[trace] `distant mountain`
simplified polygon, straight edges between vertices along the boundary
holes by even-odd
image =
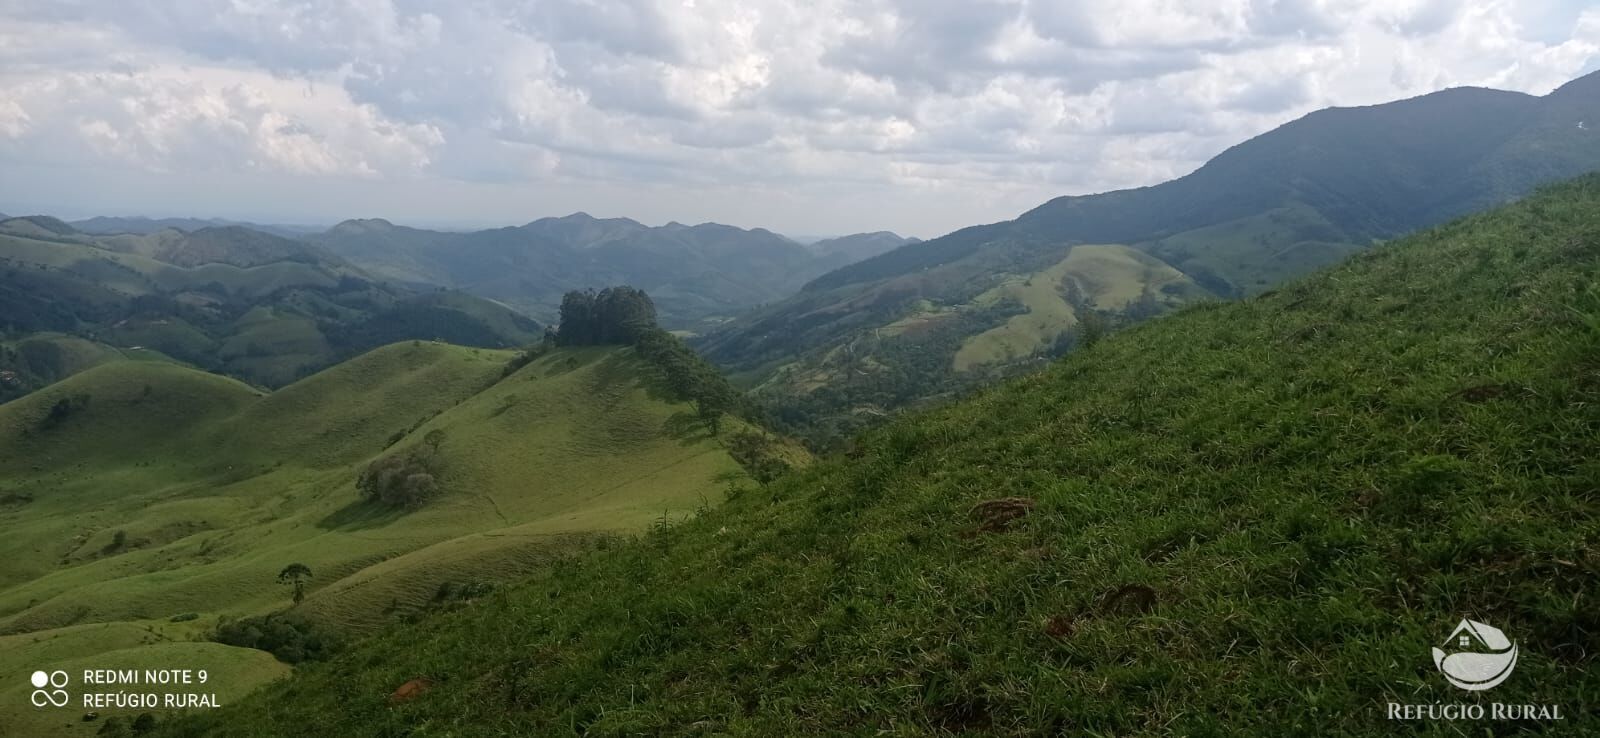
[[[921,239],[910,237],[903,237],[889,231],[879,231],[818,240],[807,244],[807,248],[825,259],[836,262],[839,267],[864,260],[906,245],[920,243]]]
[[[110,354],[174,360],[267,386],[280,386],[344,358],[382,344],[411,339],[438,339],[466,345],[498,348],[526,345],[543,334],[540,324],[502,304],[456,291],[388,285],[318,246],[236,226],[204,228],[190,233],[169,229],[146,235],[93,236],[46,215],[0,220],[0,336],[20,339],[0,353],[0,372],[10,372],[11,382],[0,388],[1,401],[94,365]]]
[[[766,229],[744,229],[712,223],[691,226],[675,223],[653,228],[626,218],[601,219],[579,213],[564,217],[539,219],[525,225],[463,233],[415,229],[376,219],[346,221],[304,240],[321,246],[376,275],[402,282],[446,285],[505,302],[548,320],[554,319],[562,294],[573,289],[629,284],[650,292],[668,327],[698,329],[723,321],[749,308],[787,296],[809,280],[865,254],[877,253],[906,241],[890,233],[833,239],[838,243],[825,249],[808,248]]]
[[[800,294],[723,326],[699,344],[715,362],[751,377],[797,416],[852,417],[956,388],[960,378],[976,378],[1070,347],[1084,330],[1134,321],[1200,298],[1245,296],[1326,265],[1375,242],[1524,195],[1540,184],[1600,169],[1600,126],[1579,126],[1600,119],[1599,72],[1568,84],[1543,97],[1477,88],[1459,88],[1377,106],[1320,110],[1227,150],[1190,175],[1157,186],[1052,200],[1012,221],[968,228],[926,242],[904,246],[816,278]]]
[[[196,266],[211,263],[250,267],[284,261],[318,264],[341,265],[343,260],[324,249],[315,245],[274,235],[242,226],[211,226],[188,232],[176,229],[167,229],[144,235],[124,234],[94,238],[95,243],[109,249],[142,255],[180,266]]]
[[[210,219],[188,218],[150,218],[141,216],[121,217],[98,216],[86,219],[73,221],[69,224],[80,232],[97,235],[130,234],[146,235],[167,229],[176,229],[184,231],[192,231],[221,226],[240,226],[279,236],[292,238],[322,231],[323,227],[315,226],[271,224],[263,224],[214,218]]]

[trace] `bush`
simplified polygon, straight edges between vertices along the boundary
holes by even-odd
[[[737,462],[757,481],[763,484],[770,483],[789,471],[791,467],[780,455],[778,444],[770,437],[754,432],[743,432],[734,435],[726,441],[726,447],[731,457]]]
[[[278,614],[239,619],[219,624],[212,640],[223,644],[260,650],[271,653],[281,661],[291,664],[326,659],[339,649],[340,643],[336,635],[317,626],[308,621]]]
[[[424,439],[422,443],[407,451],[399,452],[373,462],[358,476],[357,487],[363,497],[390,506],[416,510],[439,493],[435,470],[438,445],[444,435],[439,431],[431,431]]]
[[[80,393],[58,399],[51,407],[48,413],[41,423],[42,427],[49,428],[62,422],[86,408],[90,400],[90,395]]]

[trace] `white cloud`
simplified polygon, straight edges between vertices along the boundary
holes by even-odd
[[[1467,83],[1541,93],[1600,64],[1600,12],[1582,2],[1521,3],[1508,0],[1229,0],[1201,5],[1163,0],[484,0],[464,4],[429,0],[197,0],[116,4],[17,0],[0,8],[0,164],[28,165],[36,178],[26,188],[0,180],[0,198],[55,192],[79,198],[60,205],[115,210],[127,189],[98,191],[66,168],[113,167],[165,176],[208,171],[205,191],[175,192],[168,212],[249,216],[231,203],[230,180],[247,192],[257,173],[327,181],[274,194],[280,209],[337,218],[327,187],[358,201],[379,182],[401,213],[514,222],[567,209],[605,210],[658,221],[711,219],[813,232],[891,227],[926,236],[971,223],[1003,219],[1055,195],[1147,184],[1187,172],[1227,146],[1323,106],[1369,104]],[[439,199],[463,186],[478,194],[471,203]]]

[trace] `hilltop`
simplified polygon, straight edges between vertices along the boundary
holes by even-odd
[[[174,363],[112,360],[0,407],[0,446],[17,452],[0,457],[0,523],[8,531],[0,551],[9,563],[0,582],[0,664],[10,671],[31,669],[42,653],[57,665],[148,664],[193,659],[211,667],[231,699],[285,672],[267,653],[207,642],[221,622],[284,610],[299,621],[349,637],[456,603],[570,554],[711,505],[748,480],[730,447],[752,429],[732,418],[714,436],[651,361],[629,346],[551,347],[513,362],[514,352],[406,341],[374,350],[270,393]],[[430,495],[419,504],[402,506],[372,498],[360,485],[371,470],[392,462],[429,477]],[[98,726],[8,707],[0,713],[0,733],[85,730]],[[304,564],[313,574],[303,602],[274,579],[290,563]],[[6,705],[26,705],[21,683],[0,688]]]
[[[168,229],[145,235],[100,236],[81,232],[48,215],[0,220],[0,335],[25,341],[29,336],[65,334],[98,347],[99,353],[161,357],[228,374],[265,387],[281,387],[314,371],[386,343],[409,339],[432,339],[493,348],[519,347],[537,339],[543,327],[507,306],[459,292],[388,285],[320,247],[237,226],[211,227],[189,232]],[[93,363],[86,360],[61,360],[15,347],[0,354],[0,400],[17,396]]]
[[[712,360],[742,378],[793,424],[833,438],[887,409],[972,386],[1069,350],[1083,338],[1202,300],[1242,298],[1333,263],[1380,241],[1526,195],[1536,186],[1600,169],[1600,134],[1577,123],[1600,119],[1599,73],[1569,83],[1543,97],[1477,88],[1452,89],[1383,105],[1319,110],[1225,151],[1188,176],[1151,187],[1054,199],[1010,221],[967,228],[929,241],[901,247],[816,278],[798,294],[729,322],[697,343]]]
[[[809,248],[763,228],[745,229],[713,223],[648,226],[627,218],[596,218],[582,212],[563,217],[539,219],[521,226],[457,233],[405,227],[382,219],[350,219],[306,240],[324,247],[375,274],[399,282],[445,285],[507,303],[553,323],[562,294],[570,290],[629,283],[650,293],[661,310],[663,322],[670,328],[700,330],[755,306],[793,293],[809,280],[841,265],[907,242],[891,233],[842,238],[820,249]]]
[[[1201,304],[1101,339],[1041,371],[935,412],[909,415],[856,439],[846,454],[642,539],[573,559],[464,610],[385,632],[332,662],[308,668],[230,707],[163,726],[164,735],[285,735],[310,727],[336,734],[838,735],[842,734],[1367,735],[1393,732],[1384,704],[1476,701],[1443,681],[1428,656],[1465,614],[1501,627],[1523,647],[1515,675],[1492,694],[1495,702],[1563,705],[1565,733],[1595,731],[1600,625],[1593,600],[1600,585],[1600,515],[1594,496],[1600,403],[1600,177],[1591,175],[1515,205],[1369,249],[1328,271],[1239,302]],[[421,677],[433,686],[414,700],[390,702],[395,687]],[[1457,734],[1448,721],[1401,726],[1427,735]]]

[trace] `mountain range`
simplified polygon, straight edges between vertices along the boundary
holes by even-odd
[[[303,225],[266,224],[215,218],[206,219],[185,217],[152,218],[141,216],[97,216],[68,222],[78,232],[101,235],[126,234],[145,235],[168,229],[192,231],[215,227],[240,226],[282,237],[293,238],[325,230],[326,227]]]
[[[1382,105],[1317,111],[1229,149],[1187,176],[1156,186],[1051,200],[1011,221],[967,228],[933,240],[895,249],[819,276],[794,295],[720,326],[696,345],[753,388],[793,421],[833,425],[841,437],[863,416],[962,387],[1069,349],[1082,338],[1199,300],[1246,297],[1315,270],[1388,238],[1526,195],[1540,185],[1600,168],[1600,131],[1581,123],[1600,119],[1600,72],[1572,81],[1543,97],[1479,88],[1458,88]]]
[[[503,347],[526,345],[541,336],[542,326],[508,307],[464,293],[436,288],[415,289],[385,283],[318,246],[239,226],[209,227],[190,232],[168,229],[146,234],[90,235],[47,215],[0,220],[0,380],[0,401],[16,397],[118,355],[174,361],[225,373],[267,388],[280,386],[363,351],[401,339],[443,339],[472,346]]]
[[[749,309],[793,293],[807,281],[839,267],[915,241],[889,233],[859,234],[805,246],[765,229],[744,229],[709,222],[691,226],[675,223],[653,227],[625,218],[597,218],[578,212],[565,217],[540,219],[521,226],[466,232],[444,232],[400,226],[383,219],[349,220],[305,239],[379,276],[401,283],[443,285],[504,302],[541,319],[553,322],[563,292],[624,283],[646,290],[655,301],[668,328],[703,330]]]

